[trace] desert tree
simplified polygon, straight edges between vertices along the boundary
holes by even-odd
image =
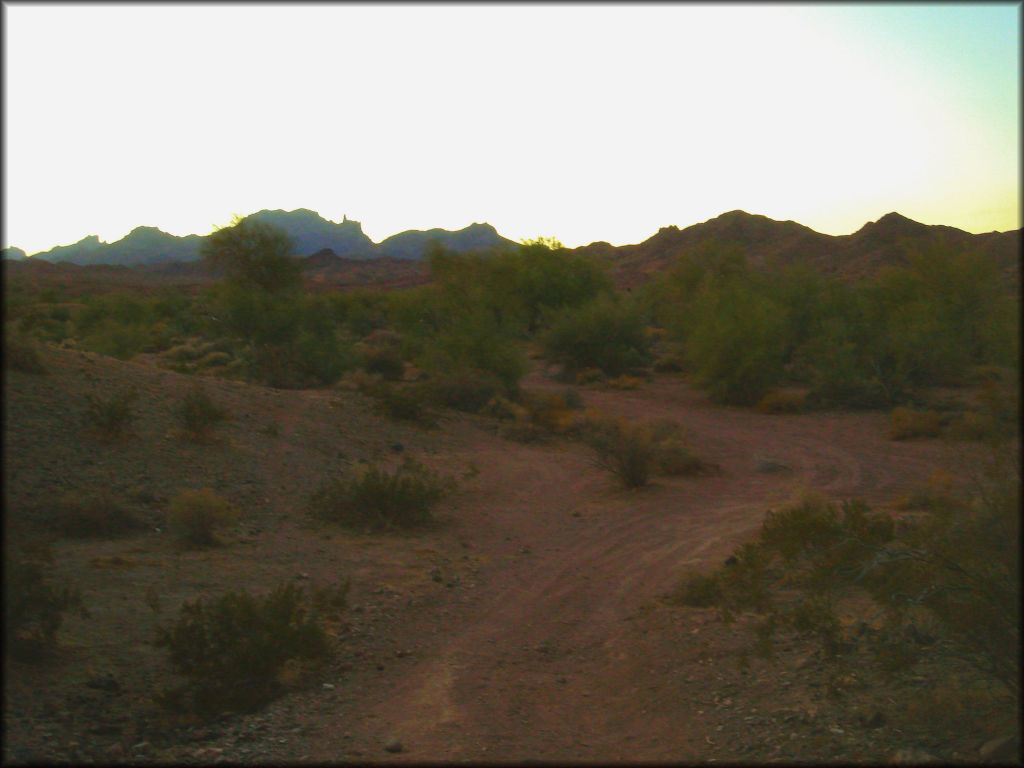
[[[293,243],[287,233],[268,224],[247,218],[241,218],[236,215],[229,226],[217,229],[206,238],[200,248],[200,255],[205,265],[214,270],[224,273],[228,282],[243,288],[258,290],[271,294],[280,294],[295,290],[301,285],[300,266],[292,257]]]

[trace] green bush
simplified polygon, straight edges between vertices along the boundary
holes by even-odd
[[[211,270],[224,274],[226,283],[254,294],[282,295],[296,291],[302,283],[300,263],[292,255],[294,245],[287,233],[272,225],[249,218],[234,217],[230,225],[217,229],[203,240],[201,247],[201,258],[204,265]]]
[[[288,332],[293,336],[286,341],[260,343],[248,349],[244,357],[248,362],[249,376],[253,380],[271,387],[283,389],[298,389],[335,384],[344,373],[354,368],[354,357],[346,340],[334,332],[322,333],[299,328],[293,328]]]
[[[599,468],[609,471],[628,489],[638,488],[647,484],[656,460],[655,443],[650,433],[643,425],[633,424],[626,424],[611,418],[591,419],[583,431],[583,440],[594,450],[594,462]]]
[[[454,478],[430,469],[409,457],[398,468],[391,470],[379,465],[372,465],[345,475],[328,479],[313,494],[310,505],[311,511],[319,517],[350,527],[373,530],[385,530],[423,526],[432,520],[431,509],[456,487]]]
[[[355,361],[350,342],[344,335],[331,330],[306,330],[300,332],[295,342],[296,365],[307,383],[328,386],[335,384],[343,374],[355,367]]]
[[[37,343],[25,334],[8,332],[4,340],[3,359],[3,364],[6,369],[32,374],[43,374],[47,372],[39,354]]]
[[[482,255],[455,254],[438,247],[427,258],[436,289],[432,320],[448,327],[465,322],[466,316],[478,313],[485,316],[498,333],[514,338],[531,337],[540,330],[551,313],[588,302],[600,295],[613,293],[612,285],[602,265],[589,258],[572,255],[556,241],[542,238],[496,254]]]
[[[288,663],[317,662],[330,655],[328,636],[323,624],[323,616],[342,610],[347,585],[333,591],[315,590],[310,595],[294,583],[285,583],[264,597],[255,597],[245,591],[228,593],[214,600],[199,599],[182,605],[176,624],[159,628],[155,646],[167,649],[172,666],[188,680],[182,687],[163,692],[161,698],[165,705],[206,715],[226,711],[255,711],[285,690],[282,677]]]
[[[70,310],[65,306],[35,305],[27,308],[21,313],[17,321],[17,328],[24,335],[38,340],[54,343],[59,343],[73,334]]]
[[[226,408],[217,404],[213,400],[201,385],[194,384],[177,406],[175,413],[179,424],[189,438],[196,442],[203,443],[208,442],[210,438],[210,430],[219,423],[229,418],[229,414]]]
[[[586,369],[597,369],[609,376],[617,376],[634,371],[650,363],[649,341],[647,335],[645,318],[634,308],[605,295],[587,304],[565,310],[552,318],[550,329],[540,339],[546,357],[564,366],[568,378]]]
[[[219,368],[229,365],[234,359],[230,353],[222,351],[210,351],[196,361],[196,368],[200,370],[207,370]]]
[[[595,465],[610,472],[619,479],[626,488],[635,488],[646,485],[651,475],[658,472],[664,475],[687,476],[716,474],[719,470],[718,466],[697,456],[680,440],[681,426],[672,420],[650,420],[628,423],[604,416],[585,416],[577,420],[572,429],[595,452]]]
[[[422,401],[424,396],[420,388],[393,384],[383,384],[373,388],[370,393],[375,399],[374,409],[379,413],[389,418],[406,421],[415,422],[431,428],[435,423],[434,417],[424,406]]]
[[[66,585],[54,585],[49,577],[52,556],[47,545],[33,548],[29,546],[14,548],[5,547],[4,588],[4,616],[5,650],[12,658],[20,661],[37,662],[51,656],[56,648],[56,637],[66,612],[77,607],[83,611],[80,592]]]
[[[914,512],[898,520],[859,501],[836,503],[822,497],[808,497],[796,504],[767,514],[758,540],[745,545],[736,555],[735,563],[706,578],[718,580],[718,588],[681,586],[681,596],[691,591],[718,606],[724,619],[747,610],[762,615],[757,647],[770,655],[771,635],[783,629],[818,638],[827,658],[838,660],[856,646],[853,622],[840,620],[845,616],[876,613],[866,644],[884,673],[903,673],[929,653],[970,665],[989,679],[1001,683],[1015,697],[1019,695],[1020,566],[1019,561],[1019,448],[999,446],[981,468],[960,467],[973,476],[973,492],[966,497],[949,490],[939,496],[923,497]]]
[[[462,376],[469,380],[482,380],[487,376],[499,381],[502,393],[512,396],[517,392],[519,379],[528,371],[528,361],[517,343],[485,318],[469,317],[464,324],[444,329],[425,342],[424,350],[419,359],[422,368],[431,374],[443,379]]]
[[[405,363],[402,353],[402,339],[400,335],[394,332],[379,328],[367,336],[359,345],[359,353],[364,371],[373,374],[380,374],[385,380],[396,381],[402,379],[405,369]]]
[[[191,548],[199,548],[215,546],[221,543],[217,536],[217,532],[235,523],[238,517],[238,511],[226,500],[208,488],[196,490],[181,490],[170,501],[168,511],[168,528],[181,545]]]
[[[677,587],[670,594],[668,598],[670,603],[678,605],[696,607],[709,607],[717,605],[722,600],[722,592],[721,579],[717,573],[707,574],[696,572],[686,575]]]
[[[106,397],[89,393],[85,395],[87,403],[85,414],[86,425],[94,430],[102,439],[116,439],[129,435],[133,422],[138,418],[134,406],[137,396],[137,390],[133,387]]]
[[[81,345],[85,349],[122,360],[129,360],[149,346],[149,339],[148,330],[140,325],[118,323],[112,320],[108,320],[94,329],[92,333],[82,338]]]
[[[705,460],[696,454],[679,439],[670,437],[655,441],[655,466],[660,474],[671,476],[689,476],[710,475],[719,473],[719,467],[715,464]]]
[[[786,309],[753,282],[737,282],[711,286],[694,300],[693,311],[695,319],[689,330],[687,352],[695,366],[698,379],[705,385],[713,398],[724,403],[738,405],[754,405],[783,380],[789,327]]]

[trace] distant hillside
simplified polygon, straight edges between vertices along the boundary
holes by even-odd
[[[883,265],[904,263],[911,249],[936,245],[958,251],[972,249],[992,257],[1009,280],[1020,280],[1021,230],[973,234],[952,227],[922,224],[891,212],[848,235],[829,236],[792,221],[781,221],[736,210],[682,229],[668,225],[640,244],[617,246],[601,241],[572,250],[577,254],[601,259],[610,264],[617,283],[624,286],[640,284],[685,255],[699,256],[708,248],[738,249],[756,266],[772,269],[801,262],[832,275],[855,277],[875,272]],[[367,285],[379,278],[384,285],[407,285],[427,280],[425,265],[417,263],[435,241],[456,252],[485,251],[515,246],[487,223],[476,223],[456,232],[440,229],[404,231],[376,244],[363,233],[360,223],[345,218],[339,223],[326,220],[311,210],[299,209],[295,211],[263,210],[249,217],[281,228],[291,236],[308,278],[322,285]],[[148,273],[191,279],[201,271],[196,263],[203,236],[176,237],[153,227],[138,227],[121,240],[107,245],[94,236],[26,258],[19,248],[4,249],[3,260],[7,265],[55,262],[82,265],[129,265],[146,267]]]
[[[418,259],[425,255],[432,241],[437,240],[450,249],[461,252],[515,245],[511,240],[501,237],[490,224],[474,224],[455,232],[435,228],[426,232],[411,230],[388,238],[380,244],[374,243],[362,230],[360,222],[345,218],[340,223],[331,221],[308,209],[298,209],[293,211],[263,210],[244,218],[266,223],[285,231],[293,240],[297,258],[328,251],[341,258],[362,259],[389,257],[404,259]],[[179,261],[194,261],[199,259],[203,235],[180,237],[147,226],[136,228],[124,238],[113,243],[102,242],[94,235],[84,238],[77,243],[34,254],[31,259],[87,265],[107,264],[128,265],[142,265]],[[4,250],[3,259],[25,259],[24,252],[16,248]]]
[[[955,250],[976,249],[991,256],[1010,279],[1020,279],[1021,230],[973,234],[948,226],[920,224],[896,213],[889,213],[850,235],[832,236],[819,233],[793,221],[780,221],[736,210],[681,230],[674,226],[665,227],[641,244],[615,247],[601,241],[574,250],[579,254],[600,257],[613,263],[618,283],[629,286],[641,283],[685,255],[700,255],[707,248],[736,248],[742,251],[753,265],[761,267],[782,267],[795,263],[804,263],[832,275],[854,277],[872,273],[885,264],[902,264],[912,248],[930,245],[947,245]]]
[[[379,250],[389,256],[406,259],[414,259],[422,257],[428,250],[432,243],[436,242],[447,249],[458,252],[466,252],[490,249],[496,247],[514,247],[516,243],[499,235],[492,225],[475,223],[465,228],[454,232],[436,228],[425,231],[411,230],[394,235],[382,241],[379,246]]]
[[[246,220],[258,221],[271,225],[288,233],[294,242],[296,256],[307,256],[326,249],[350,258],[369,258],[377,255],[376,246],[372,240],[363,233],[360,222],[349,220],[345,217],[341,223],[326,220],[316,213],[307,209],[298,209],[288,212],[281,210],[263,210],[246,217]]]
[[[22,260],[28,257],[22,249],[14,247],[7,247],[2,250],[0,257],[5,260]]]

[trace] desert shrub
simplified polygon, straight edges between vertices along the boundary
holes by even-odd
[[[628,489],[638,488],[646,485],[654,465],[656,453],[655,444],[649,432],[640,425],[634,424],[626,424],[610,418],[592,420],[584,429],[583,439],[594,451],[594,463],[600,468],[610,472]]]
[[[32,374],[43,374],[47,372],[39,354],[37,343],[25,334],[9,332],[4,336],[3,363],[5,369]]]
[[[427,427],[435,425],[434,415],[423,405],[424,394],[421,389],[417,387],[384,384],[376,386],[371,393],[375,400],[374,410],[378,413],[392,419],[415,422]]]
[[[619,376],[608,380],[606,383],[611,388],[623,390],[630,390],[637,389],[642,382],[639,377],[626,374],[622,374]]]
[[[372,465],[325,481],[312,495],[309,508],[317,516],[350,527],[373,530],[385,530],[423,526],[432,520],[431,509],[456,487],[454,478],[431,469],[419,462],[407,457],[394,471],[380,465]]]
[[[394,381],[402,379],[405,369],[405,363],[402,352],[402,336],[392,331],[381,328],[372,332],[358,345],[359,355],[363,369],[370,373],[380,374],[385,380]]]
[[[600,264],[588,258],[571,254],[555,239],[539,238],[521,243],[517,251],[508,251],[486,261],[486,274],[484,278],[488,299],[506,315],[525,323],[525,333],[530,336],[535,334],[551,313],[565,308],[579,306],[601,295],[613,294],[612,283]]]
[[[889,437],[893,440],[901,440],[919,437],[938,437],[941,431],[941,422],[940,415],[933,410],[921,411],[902,406],[893,409],[890,416]]]
[[[106,397],[90,393],[85,394],[87,405],[85,412],[86,425],[91,428],[103,439],[115,439],[126,436],[137,416],[134,404],[137,398],[137,390],[133,387]]]
[[[555,240],[541,238],[502,252],[485,256],[456,254],[439,247],[434,249],[427,258],[436,290],[435,317],[449,317],[482,310],[500,333],[518,338],[534,336],[546,322],[552,312],[580,305],[602,294],[612,294],[612,285],[602,266],[590,258],[572,255]]]
[[[328,305],[330,314],[355,338],[364,338],[375,330],[383,328],[387,323],[388,312],[386,305],[391,293],[369,289],[360,288],[337,294],[331,293],[323,299]]]
[[[288,345],[278,344],[263,344],[250,351],[248,358],[248,372],[251,379],[270,387],[281,389],[302,389],[308,380],[299,372],[294,348]]]
[[[169,349],[174,345],[174,341],[177,337],[178,330],[165,321],[161,320],[156,322],[151,326],[146,329],[146,339],[141,351],[149,353],[158,353],[163,352]]]
[[[344,388],[357,391],[369,397],[375,397],[380,390],[386,386],[383,377],[379,374],[371,374],[361,369],[357,369],[346,374],[343,378],[341,385]]]
[[[696,607],[710,607],[718,604],[722,597],[722,590],[720,577],[717,573],[707,574],[695,572],[686,575],[668,597],[670,603],[678,605]]]
[[[526,411],[526,417],[532,423],[553,433],[562,433],[574,419],[579,406],[570,406],[566,393],[571,390],[566,390],[562,392],[551,392],[541,391],[524,393],[521,402]]]
[[[54,584],[50,576],[52,555],[47,544],[40,546],[4,547],[4,631],[6,652],[15,660],[33,662],[40,661],[51,655],[56,648],[58,632],[66,612],[73,608],[82,609],[81,596],[78,591],[67,585]]]
[[[724,403],[739,405],[754,405],[784,379],[786,352],[789,342],[789,325],[787,308],[772,297],[767,290],[752,280],[736,278],[719,283],[711,283],[694,299],[692,309],[693,319],[687,335],[687,354],[695,367],[698,378],[714,399]]]
[[[362,366],[367,372],[381,374],[386,380],[395,381],[401,379],[404,373],[405,365],[401,355],[400,349],[388,347],[364,347],[360,353]]]
[[[201,258],[205,266],[214,271],[224,274],[226,283],[252,293],[283,294],[296,290],[301,283],[300,265],[292,256],[293,244],[286,232],[272,225],[257,220],[235,217],[230,225],[219,228],[205,238],[201,246]]]
[[[171,362],[180,363],[185,363],[197,360],[203,353],[198,345],[191,343],[182,343],[174,346],[168,349],[163,353],[163,357]]]
[[[306,330],[300,332],[294,344],[296,360],[296,365],[306,381],[314,385],[334,385],[345,372],[355,367],[355,356],[350,343],[347,337],[332,330]]]
[[[501,395],[497,395],[490,399],[480,411],[481,414],[503,420],[522,419],[528,418],[526,409]]]
[[[348,342],[339,334],[305,329],[298,326],[289,326],[285,333],[287,340],[260,343],[249,347],[244,355],[248,362],[248,372],[251,379],[271,387],[283,389],[297,389],[335,384],[345,372],[354,368],[354,355]]]
[[[257,597],[246,591],[230,592],[216,599],[183,603],[176,623],[159,628],[155,645],[167,650],[171,664],[187,680],[183,686],[162,693],[160,698],[165,705],[209,715],[223,711],[255,711],[284,691],[284,674],[289,664],[319,662],[329,655],[330,649],[323,619],[344,608],[344,588],[335,591],[315,590],[311,594],[293,583],[284,583],[265,596]]]
[[[675,351],[667,351],[657,357],[652,364],[652,368],[655,372],[662,373],[676,373],[684,371],[687,369],[686,361],[683,355]]]
[[[35,305],[24,309],[20,314],[17,321],[17,329],[26,336],[42,341],[58,343],[72,335],[71,313],[67,306]]]
[[[667,437],[655,442],[655,464],[657,471],[661,474],[671,476],[692,476],[717,474],[719,470],[717,465],[702,458],[694,452],[679,439],[672,437]]]
[[[124,293],[87,297],[81,309],[76,315],[72,324],[74,333],[83,348],[120,359],[128,359],[151,346],[152,328],[158,321],[151,303],[142,298]]]
[[[714,596],[724,618],[745,610],[762,614],[761,649],[770,653],[770,636],[783,628],[820,639],[825,656],[837,660],[855,646],[852,623],[840,619],[867,599],[871,630],[865,644],[884,673],[902,674],[928,654],[967,664],[1017,697],[1019,690],[1019,625],[1020,621],[1019,510],[1020,473],[1017,447],[1003,445],[993,452],[989,460],[974,472],[975,482],[968,495],[949,489],[940,496],[921,498],[926,507],[897,521],[888,513],[874,511],[859,501],[832,502],[822,497],[809,497],[796,504],[767,514],[759,538],[736,553],[737,564],[718,571],[722,591]],[[756,580],[737,580],[738,569],[752,559],[760,561]]]
[[[149,333],[147,328],[141,325],[133,324],[123,324],[109,319],[94,328],[92,332],[82,338],[81,345],[85,349],[122,360],[129,360],[149,346]]]
[[[221,543],[217,535],[219,531],[235,523],[238,517],[238,511],[226,500],[207,487],[199,490],[181,490],[170,500],[167,520],[168,528],[181,545],[190,548],[199,548],[215,546]]]
[[[221,422],[229,418],[229,414],[226,408],[216,403],[201,385],[195,384],[185,395],[179,403],[175,411],[177,421],[187,436],[194,441],[202,443],[207,442],[210,437],[210,430]]]
[[[513,395],[517,392],[519,379],[528,371],[528,364],[525,356],[516,341],[500,330],[493,320],[477,312],[464,318],[463,323],[446,328],[425,342],[423,352],[419,357],[420,367],[432,374],[442,377],[464,376],[479,379],[481,375],[492,377],[499,382],[502,394]]]
[[[656,419],[627,423],[602,415],[587,412],[576,419],[566,433],[580,439],[593,449],[597,466],[610,472],[628,489],[644,486],[654,472],[671,476],[692,476],[718,474],[718,466],[701,458],[690,450],[682,440],[682,428],[676,421]]]
[[[632,305],[603,295],[589,303],[567,309],[552,317],[550,329],[540,338],[545,355],[553,361],[563,365],[566,375],[571,378],[581,371],[592,367],[613,378],[646,366],[650,359],[649,340],[645,332],[646,322],[642,314]]]
[[[196,367],[202,370],[224,366],[232,362],[233,358],[229,353],[221,351],[210,351],[196,361]]]

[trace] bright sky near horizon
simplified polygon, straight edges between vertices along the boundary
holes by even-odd
[[[617,245],[644,241],[664,225],[685,227],[736,209],[803,224],[826,234],[848,234],[892,210],[924,223],[982,232],[1020,228],[1020,4],[373,4],[66,4],[4,2],[4,242],[32,254],[94,234],[111,243],[141,224],[179,235],[202,234],[257,210],[309,208],[331,220],[357,219],[374,242],[406,229],[455,229],[486,220],[511,240],[551,235],[572,247],[603,239]]]

